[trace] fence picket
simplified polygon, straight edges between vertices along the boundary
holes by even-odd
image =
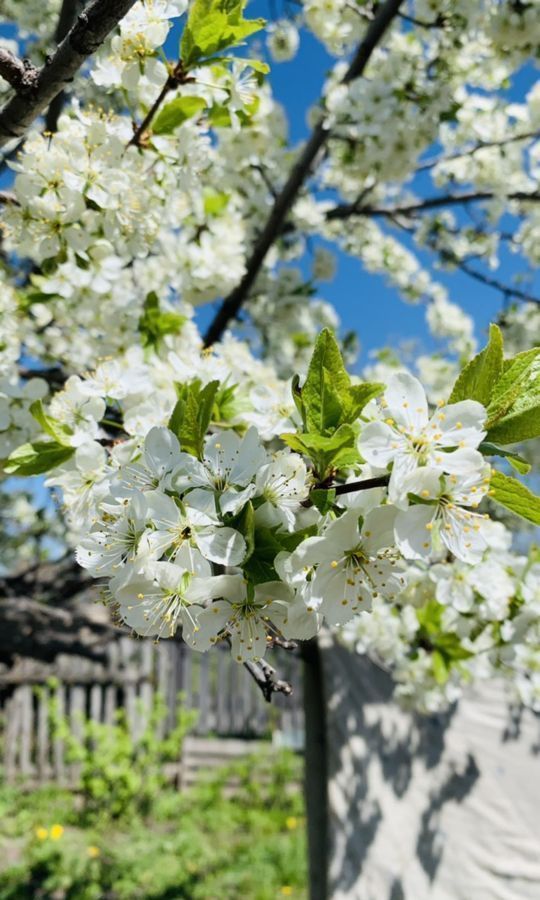
[[[284,654],[275,667],[296,684],[294,698],[276,697],[271,707],[266,704],[244,669],[233,660],[226,648],[218,648],[211,654],[200,654],[177,642],[163,641],[158,644],[124,637],[107,647],[107,663],[102,665],[66,655],[59,656],[56,663],[40,669],[29,665],[22,671],[20,664],[10,684],[9,673],[4,674],[0,688],[0,709],[2,713],[3,762],[6,779],[11,781],[20,776],[44,782],[51,778],[62,784],[75,783],[78,777],[79,764],[67,763],[65,741],[52,733],[50,725],[50,701],[55,699],[59,716],[66,719],[74,736],[82,736],[84,716],[94,721],[114,724],[118,709],[124,709],[134,738],[139,739],[147,726],[156,691],[163,695],[166,711],[165,719],[158,725],[158,736],[165,737],[176,725],[178,692],[183,691],[185,708],[197,710],[199,716],[191,732],[199,740],[206,740],[209,734],[216,733],[224,738],[252,738],[267,735],[271,723],[286,730],[302,728],[301,692],[299,685],[300,666],[298,659]],[[51,674],[57,679],[54,688],[46,687]]]

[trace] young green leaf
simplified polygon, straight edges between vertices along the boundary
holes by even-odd
[[[11,453],[3,470],[10,475],[29,476],[42,474],[60,465],[69,459],[75,452],[75,448],[59,444],[55,441],[38,441],[22,445]]]
[[[186,121],[192,118],[206,108],[207,104],[204,98],[195,96],[186,96],[182,97],[177,97],[163,107],[154,120],[152,124],[152,132],[157,135],[171,134],[175,129]]]
[[[513,365],[509,366],[496,388],[497,393],[488,409],[488,440],[496,443],[507,444],[532,439],[540,436],[540,357],[531,351],[515,358]]]
[[[180,314],[172,312],[162,312],[160,308],[159,299],[156,293],[152,291],[147,296],[144,303],[143,312],[139,320],[138,329],[142,337],[142,346],[158,347],[166,335],[178,333],[186,321],[186,317]]]
[[[186,68],[191,68],[202,60],[231,47],[239,45],[247,37],[264,27],[265,23],[263,19],[246,20],[243,16],[246,0],[194,0],[190,6],[188,17],[182,36],[180,46],[181,60]]]
[[[515,470],[521,474],[526,474],[531,470],[531,465],[523,458],[517,454],[503,449],[489,442],[482,442],[478,448],[483,455],[488,456],[496,456],[507,459],[509,463]]]
[[[341,352],[334,336],[328,329],[324,329],[317,339],[304,384],[299,390],[297,379],[293,384],[293,397],[303,416],[306,430],[321,435],[329,435],[342,425],[353,423],[359,416],[366,404],[384,390],[384,385],[376,383],[364,383],[353,385],[344,364]]]
[[[526,486],[516,479],[494,470],[491,477],[490,488],[490,495],[492,499],[522,518],[536,525],[540,525],[540,498],[531,492]]]
[[[457,380],[448,401],[452,403],[467,399],[473,399],[487,407],[490,401],[495,384],[499,379],[503,370],[503,341],[501,331],[497,325],[490,324],[489,342],[486,347],[465,366]]]
[[[216,395],[220,385],[219,381],[215,380],[202,387],[200,380],[197,379],[187,384],[177,384],[176,387],[178,399],[168,423],[168,427],[178,437],[182,450],[198,458],[203,458],[204,442],[212,416]]]
[[[286,433],[279,436],[292,449],[309,457],[313,462],[316,474],[319,480],[323,481],[330,475],[341,469],[350,467],[359,461],[360,457],[356,444],[356,431],[348,424],[343,424],[331,436],[307,433],[296,434]]]
[[[528,392],[540,373],[540,348],[533,348],[532,350],[526,351],[510,359],[504,361],[503,374],[494,387],[490,403],[487,409],[488,415],[488,428],[490,428],[510,410],[520,394]]]
[[[70,439],[73,433],[72,429],[68,426],[61,423],[52,417],[46,414],[41,400],[37,400],[30,405],[29,410],[32,415],[41,426],[44,432],[52,438],[58,444],[65,447],[71,447],[71,443]]]
[[[321,514],[324,515],[332,509],[335,501],[336,495],[335,489],[324,490],[324,489],[311,490],[309,498],[314,506],[318,509]]]

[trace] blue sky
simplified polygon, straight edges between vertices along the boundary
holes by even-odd
[[[420,350],[434,350],[438,347],[426,328],[424,305],[412,306],[400,300],[396,289],[385,284],[384,277],[365,272],[359,261],[340,252],[336,277],[333,282],[320,284],[319,295],[335,306],[341,319],[343,331],[354,330],[358,335],[361,346],[360,365],[366,362],[369,351],[387,344],[396,345],[403,341],[414,341]],[[309,32],[303,31],[299,53],[290,63],[271,63],[270,79],[275,96],[287,110],[291,143],[296,144],[306,137],[309,131],[306,119],[309,108],[318,100],[325,75],[335,61]],[[497,292],[474,281],[462,274],[432,271],[432,257],[425,255],[421,260],[435,277],[447,286],[450,297],[472,315],[475,321],[478,339],[482,340],[488,324],[501,309],[503,300]],[[513,100],[521,101],[537,77],[533,67],[527,67],[516,76],[508,93]],[[277,4],[282,11],[283,4],[265,0],[250,0],[248,15],[269,18]],[[502,281],[509,284],[517,269],[516,261],[507,253],[496,275]],[[177,51],[178,26],[173,29],[165,49],[171,59]],[[213,314],[215,306],[201,308],[198,318],[203,329]],[[264,52],[264,36],[256,35],[254,39]],[[14,30],[0,27],[0,34],[13,36]],[[429,186],[425,195],[436,194],[435,188]]]
[[[402,341],[415,341],[422,350],[434,350],[438,347],[425,326],[425,306],[412,306],[403,302],[394,288],[385,284],[384,277],[366,272],[358,260],[340,252],[336,279],[330,284],[321,284],[319,294],[335,306],[341,319],[343,330],[353,330],[358,334],[362,350],[359,363],[365,363],[370,350],[386,344],[395,345]],[[268,59],[271,64],[270,80],[275,97],[286,109],[290,125],[288,130],[293,144],[305,138],[309,131],[306,119],[307,110],[318,100],[325,75],[335,61],[313,35],[304,30],[298,54],[291,62],[277,64]],[[474,318],[478,339],[482,341],[490,321],[496,317],[503,304],[503,299],[499,293],[473,280],[461,273],[446,273],[432,269],[432,257],[427,254],[421,259],[433,276],[448,288],[450,299],[458,303]],[[532,65],[517,73],[507,96],[520,103],[538,76]],[[506,253],[496,277],[505,283],[511,283],[512,277],[518,270],[516,260]],[[270,17],[269,0],[253,0],[249,4],[249,16]],[[210,310],[204,310],[201,317],[205,322],[209,318]],[[434,195],[437,191],[431,186],[424,196]]]

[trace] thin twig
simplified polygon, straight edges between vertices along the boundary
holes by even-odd
[[[446,155],[442,155],[426,160],[418,165],[414,172],[419,172],[431,169],[440,164],[472,156],[483,149],[497,147],[503,147],[509,144],[525,140],[540,138],[540,131],[537,130],[510,136],[503,139],[490,141],[480,141],[472,148]]]
[[[79,16],[75,24],[58,47],[54,54],[39,71],[33,88],[23,95],[17,94],[7,102],[0,112],[0,148],[10,141],[23,135],[33,122],[49,105],[56,96],[69,85],[85,61],[98,49],[109,34],[132,7],[137,0],[91,0],[90,4]]]
[[[326,215],[327,220],[336,220],[346,219],[352,216],[367,217],[379,217],[394,218],[398,216],[414,217],[419,213],[434,209],[466,204],[494,199],[500,195],[492,191],[472,191],[460,194],[451,194],[428,198],[420,202],[401,206],[389,207],[358,206],[357,202],[346,204],[340,204],[329,210]],[[504,199],[522,202],[540,202],[540,192],[526,192],[520,191],[504,195]]]
[[[336,496],[356,492],[363,491],[375,488],[388,486],[390,477],[388,474],[367,479],[361,480],[333,486]]]
[[[168,77],[156,99],[145,116],[140,125],[135,128],[134,133],[127,146],[140,146],[145,143],[146,135],[154,118],[166,97],[173,90],[181,85],[196,81],[193,77],[188,75],[181,60],[170,71]]]
[[[208,347],[220,339],[231,320],[237,316],[251,289],[260,271],[269,250],[282,232],[285,220],[310,172],[319,153],[328,139],[330,133],[321,119],[315,127],[301,154],[296,161],[282,190],[276,198],[267,221],[252,250],[251,256],[247,263],[245,275],[237,286],[223,302],[207,331],[203,343]],[[346,84],[362,75],[373,52],[398,12],[403,0],[387,0],[379,8],[375,17],[368,27],[365,35],[343,80]]]
[[[257,662],[251,661],[247,661],[243,663],[244,667],[249,673],[261,691],[266,702],[270,703],[274,693],[282,693],[289,697],[293,692],[293,688],[290,682],[276,678],[277,673],[274,667],[269,664],[265,659],[261,659]]]

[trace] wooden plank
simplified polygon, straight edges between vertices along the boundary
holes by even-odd
[[[19,740],[20,722],[20,708],[18,692],[20,689],[19,687],[14,690],[12,695],[6,705],[6,722],[4,738],[4,763],[6,780],[9,782],[13,781],[17,773],[17,753]]]
[[[49,712],[50,694],[49,690],[46,686],[42,686],[38,697],[37,718],[37,750],[36,754],[37,772],[38,779],[41,783],[45,782],[50,778],[51,770],[49,755],[50,751],[49,734]]]
[[[19,769],[20,773],[23,777],[27,777],[31,775],[33,771],[32,757],[33,743],[33,725],[34,721],[33,700],[33,691],[31,685],[22,685],[19,689],[20,694],[21,714],[20,743]]]
[[[210,709],[210,703],[209,692],[210,688],[209,679],[209,653],[205,653],[201,655],[200,664],[199,689],[199,723],[198,732],[202,734],[207,734],[210,729],[210,719],[209,715]]]
[[[103,705],[103,695],[102,686],[98,683],[93,683],[90,688],[90,719],[95,722],[100,723],[102,722]]]
[[[65,749],[63,740],[56,736],[53,740],[53,764],[55,779],[60,784],[66,784],[66,770],[64,756]],[[65,714],[65,687],[60,681],[55,690],[54,700],[58,717],[62,718]]]
[[[229,660],[228,653],[223,650],[219,649],[216,651],[217,661],[217,671],[218,675],[216,693],[216,729],[219,734],[226,733],[228,729],[228,681],[227,677]]]
[[[82,685],[72,685],[69,689],[69,724],[71,732],[77,741],[82,743],[84,739],[84,731],[86,711],[86,688]],[[81,764],[78,762],[71,762],[69,771],[71,783],[75,783],[80,779],[81,769]]]

